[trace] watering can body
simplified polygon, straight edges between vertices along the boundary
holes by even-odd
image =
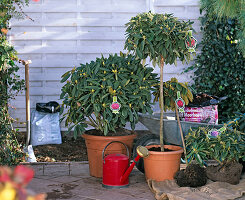
[[[121,179],[128,168],[129,166],[129,158],[127,155],[119,154],[109,154],[111,155],[107,155],[104,159],[103,166],[103,184],[102,182],[103,187],[110,188],[118,188],[127,187],[129,184],[129,180],[128,176],[122,183]]]
[[[137,147],[137,151],[138,155],[134,160],[134,161],[129,167],[129,161],[130,163],[129,156],[129,151],[126,145],[123,143],[119,141],[112,141],[106,145],[102,153],[103,163],[103,177],[102,186],[106,188],[119,188],[128,187],[129,183],[129,176],[136,163],[140,158],[140,157],[144,157],[148,156],[149,152],[148,152],[147,148],[140,146]],[[127,155],[121,154],[112,154],[105,156],[104,156],[106,148],[112,143],[113,143],[116,142],[121,143],[125,147],[127,151]]]

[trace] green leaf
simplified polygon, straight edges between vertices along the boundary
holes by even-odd
[[[143,51],[144,53],[145,40],[143,40],[140,45],[142,53]]]
[[[102,100],[108,96],[109,94],[110,93],[106,93],[106,94],[102,96]]]
[[[104,127],[104,135],[106,136],[108,133],[108,124],[106,123]]]
[[[79,125],[75,126],[74,131],[74,135],[73,135],[76,140],[77,138],[77,137],[80,133],[79,126],[77,126]]]
[[[199,164],[200,163],[202,165],[203,165],[203,161],[198,153],[197,154],[196,152],[195,157]]]
[[[162,48],[162,54],[163,58],[166,58],[167,53],[165,48]]]
[[[156,67],[156,59],[153,59],[152,61],[153,67]]]
[[[141,51],[137,48],[136,50],[137,56],[141,59],[143,59],[143,56]]]
[[[60,110],[59,114],[62,115],[64,111],[64,106],[60,106]]]
[[[61,80],[61,83],[63,83],[70,77],[70,73],[66,73]]]
[[[88,95],[84,95],[78,100],[81,101],[87,101],[91,94],[86,94]]]
[[[131,128],[133,131],[135,128],[135,123],[134,122],[130,122]]]
[[[134,120],[133,115],[131,111],[129,111],[129,116],[130,122],[133,122]]]
[[[100,63],[97,63],[94,71],[94,74],[97,74],[98,70],[99,72],[100,67]]]
[[[69,127],[67,132],[70,133],[72,129],[73,129],[75,125],[73,125]]]
[[[122,115],[125,119],[128,115],[128,113],[126,109],[122,109]]]

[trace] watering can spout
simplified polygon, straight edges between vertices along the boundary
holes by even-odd
[[[138,146],[136,150],[137,150],[137,156],[133,161],[133,162],[125,172],[122,177],[121,176],[120,182],[123,183],[126,181],[134,167],[136,163],[141,157],[147,157],[149,156],[149,152],[147,148],[142,146]]]

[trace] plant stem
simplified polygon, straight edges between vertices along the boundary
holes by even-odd
[[[160,136],[160,140],[161,152],[164,152],[164,148],[163,135],[163,120],[164,106],[163,89],[163,74],[164,60],[163,56],[161,56],[160,67],[160,103],[159,101],[160,105],[160,134],[159,132]]]
[[[98,128],[98,126],[95,121],[92,117],[93,116],[90,117],[89,115],[88,119],[90,120],[91,124],[90,125],[96,128],[97,130]]]
[[[95,128],[97,128],[95,124],[93,122],[92,124],[90,120],[90,122],[88,121],[84,121],[84,123],[91,126]]]
[[[99,113],[97,118],[96,116],[98,122],[99,128],[103,133],[103,126],[101,122],[101,115]]]
[[[184,150],[184,154],[186,163],[186,165],[188,165],[187,158],[186,148],[184,138],[182,129],[179,117],[178,110],[177,106],[175,104],[176,115],[179,128],[182,142]]]

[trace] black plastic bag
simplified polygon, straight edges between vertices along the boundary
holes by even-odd
[[[188,104],[188,107],[204,107],[212,105],[216,105],[219,104],[219,103],[227,98],[226,96],[224,97],[218,97],[213,95],[209,95],[204,93],[199,93],[194,95],[193,96],[193,101]]]
[[[51,101],[47,103],[36,103],[36,110],[40,112],[51,113],[55,113],[60,111],[60,107],[59,103],[58,103],[55,101]]]

